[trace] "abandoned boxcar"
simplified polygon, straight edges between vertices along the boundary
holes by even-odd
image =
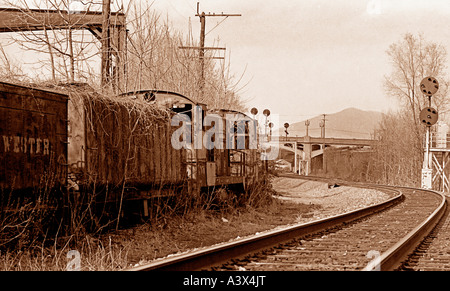
[[[156,90],[146,90],[114,96],[104,96],[85,84],[55,86],[50,91],[4,83],[0,83],[0,164],[0,183],[3,204],[16,194],[20,199],[27,195],[32,197],[34,193],[42,193],[42,189],[50,189],[71,220],[78,215],[85,205],[89,205],[89,211],[101,211],[103,216],[118,217],[127,209],[148,216],[151,199],[163,196],[184,195],[189,192],[200,193],[204,188],[228,185],[245,185],[246,181],[257,175],[258,163],[255,144],[251,136],[252,131],[256,134],[252,119],[238,111],[224,110],[208,111],[206,106],[178,93]]]
[[[60,201],[63,197],[54,190],[65,186],[67,174],[67,137],[68,95],[60,93],[12,84],[0,82],[0,177],[1,199],[3,210],[20,207],[16,202],[26,200],[40,199],[37,195],[46,195],[52,203]],[[54,197],[48,197],[51,192]]]

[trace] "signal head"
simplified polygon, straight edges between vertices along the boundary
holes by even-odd
[[[431,96],[430,97],[438,91],[439,87],[439,82],[433,77],[427,77],[423,79],[420,84],[420,88],[421,92],[427,96]]]
[[[420,121],[423,124],[429,127],[430,126],[434,125],[438,120],[438,111],[435,109],[430,107],[426,107],[421,111],[419,115]]]

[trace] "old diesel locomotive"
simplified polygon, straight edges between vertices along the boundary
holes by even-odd
[[[231,110],[208,110],[206,105],[194,102],[189,98],[177,93],[157,90],[142,90],[121,95],[134,99],[140,99],[155,105],[170,109],[176,115],[172,115],[171,122],[172,127],[176,129],[171,138],[172,147],[181,149],[185,151],[185,158],[183,162],[186,168],[187,178],[191,186],[197,190],[202,187],[232,185],[243,185],[257,175],[258,162],[256,132],[256,122],[248,116],[240,112]]]
[[[44,189],[50,189],[56,200],[56,206],[71,210],[81,203],[112,204],[111,211],[125,211],[127,205],[139,205],[144,215],[148,215],[149,202],[155,197],[171,195],[182,195],[189,191],[200,192],[203,188],[230,185],[246,186],[258,173],[258,159],[256,145],[252,142],[251,133],[256,132],[252,119],[242,113],[226,110],[208,111],[206,105],[197,103],[182,95],[168,91],[148,90],[128,93],[112,97],[102,96],[86,85],[57,86],[49,91],[4,83],[0,83],[0,180],[2,208],[16,195],[32,199]],[[176,116],[185,118],[185,122],[177,122]],[[209,140],[213,146],[200,141]]]

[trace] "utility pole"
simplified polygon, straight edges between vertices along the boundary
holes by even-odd
[[[204,12],[202,12],[199,16],[199,3],[197,3],[197,15],[195,15],[200,17],[201,28],[200,31],[200,49],[199,53],[201,72],[201,86],[200,91],[203,96],[203,91],[205,83],[204,69],[204,65],[205,45],[205,40],[206,34],[205,36],[206,24],[206,16]]]
[[[206,13],[204,12],[200,13],[199,2],[197,2],[197,12],[195,16],[198,16],[200,19],[201,28],[200,29],[200,47],[178,47],[181,49],[199,49],[200,68],[201,72],[200,91],[201,97],[203,97],[205,85],[205,61],[204,63],[205,57],[205,50],[226,50],[223,48],[205,47],[206,29],[206,17],[225,17],[227,18],[231,16],[241,16],[241,14],[224,14],[223,12],[219,14],[213,13]],[[214,58],[217,59],[224,59],[222,58]]]
[[[102,27],[102,32],[101,43],[102,47],[101,72],[101,83],[102,87],[110,83],[111,79],[110,73],[111,63],[110,37],[110,24],[111,4],[111,0],[103,0],[102,13],[103,18]]]

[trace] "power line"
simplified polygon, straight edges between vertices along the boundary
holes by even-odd
[[[182,0],[192,9],[195,13],[195,8],[191,5],[193,4],[191,4],[186,0]]]
[[[168,4],[172,7],[175,12],[184,18],[187,19],[187,17],[180,12],[178,10],[171,2],[171,0],[168,0]]]
[[[224,14],[223,12],[219,14],[213,13],[206,13],[204,12],[200,13],[199,2],[197,2],[197,13],[194,15],[199,17],[201,25],[200,36],[200,47],[179,47],[186,49],[198,49],[199,51],[200,66],[201,74],[200,93],[202,97],[205,85],[204,67],[205,65],[204,58],[205,60],[205,50],[226,50],[223,48],[205,47],[206,27],[206,17],[225,17],[225,19],[218,24],[211,30],[208,33],[210,32],[223,22],[226,19],[231,16],[241,16],[241,14]],[[223,59],[218,57],[214,57],[217,59]]]
[[[211,32],[226,20],[229,16],[226,16],[224,19],[217,24],[215,25],[217,26],[215,26],[206,33],[207,36],[210,32]]]

